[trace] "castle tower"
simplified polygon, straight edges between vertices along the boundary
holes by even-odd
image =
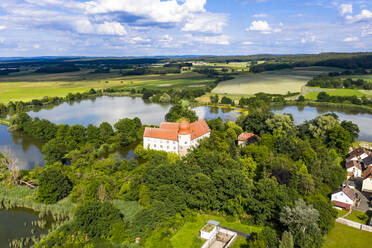
[[[188,150],[191,146],[191,136],[190,125],[186,120],[182,120],[179,127],[178,139],[179,147],[179,154],[182,156],[186,155]]]

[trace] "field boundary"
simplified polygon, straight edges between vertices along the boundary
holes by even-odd
[[[352,227],[356,229],[358,229],[362,231],[372,232],[372,226],[370,226],[356,222],[342,218],[337,218],[336,221],[338,223]]]

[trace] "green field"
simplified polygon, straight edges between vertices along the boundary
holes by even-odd
[[[273,71],[254,74],[255,73],[245,73],[238,76],[235,79],[222,82],[211,92],[215,94],[244,95],[250,96],[260,92],[272,94],[286,94],[289,92],[300,92],[302,88],[313,76],[332,71],[336,71],[338,69],[326,67],[308,67],[306,68],[297,68],[285,70]]]
[[[15,76],[0,77],[0,102],[6,103],[10,101],[28,101],[46,96],[64,96],[70,93],[85,92],[92,88],[99,89],[115,87],[124,88],[124,87],[133,88],[160,88],[167,89],[172,88],[195,87],[203,87],[212,81],[202,75],[194,72],[178,74],[156,75],[130,76],[121,77],[117,74],[113,73],[101,74],[89,74],[89,72],[83,71],[77,73],[41,74],[31,74],[27,77],[21,75]]]
[[[372,97],[372,90],[349,89],[330,89],[315,87],[306,87],[306,93],[305,98],[307,99],[316,100],[318,95],[321,91],[323,91],[332,96],[354,96],[361,97],[365,96],[368,97]],[[311,91],[314,90],[315,88],[315,91]]]
[[[372,241],[372,233],[364,231],[360,231],[360,230],[337,223],[336,222],[334,229],[332,229],[325,239],[325,243],[323,247],[326,248],[362,248],[371,247]]]
[[[242,224],[238,221],[234,222],[229,222],[223,217],[211,215],[198,215],[194,221],[185,223],[185,224],[170,240],[174,248],[193,247],[200,247],[203,243],[205,241],[197,237],[202,227],[206,224],[208,220],[212,219],[213,220],[219,221],[221,226],[227,227],[247,233],[256,232],[261,232],[262,228],[255,226],[250,226]]]

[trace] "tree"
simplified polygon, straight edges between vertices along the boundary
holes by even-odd
[[[54,163],[55,162],[61,161],[66,153],[66,149],[65,145],[56,139],[53,139],[44,144],[42,148],[42,152],[44,156],[44,159],[50,164]]]
[[[272,133],[275,131],[273,130],[278,130],[286,134],[294,134],[294,133],[296,129],[292,116],[288,114],[275,114],[273,118],[265,120],[268,127],[268,130]]]
[[[294,247],[294,243],[292,234],[290,232],[284,231],[282,235],[282,239],[280,243],[279,248],[292,248]]]
[[[336,126],[330,130],[328,136],[328,143],[329,147],[335,148],[337,152],[341,155],[346,155],[351,144],[352,140],[350,133],[340,126]]]
[[[343,121],[342,120],[341,125],[345,130],[349,132],[353,140],[356,140],[358,138],[360,130],[359,129],[358,125],[357,125],[350,121]]]
[[[218,104],[219,102],[219,96],[217,95],[213,95],[215,96],[210,96],[211,103],[214,104]]]
[[[173,106],[172,106],[168,113],[167,113],[165,117],[166,121],[171,122],[176,122],[183,118],[185,118],[189,120],[189,122],[193,122],[198,120],[198,118],[195,112],[195,111],[189,109],[181,104],[177,104]]]
[[[296,247],[306,248],[321,247],[322,241],[322,236],[318,224],[319,216],[319,212],[310,205],[307,205],[302,199],[295,201],[295,206],[292,208],[288,206],[284,207],[280,215],[280,222],[288,228],[289,232],[293,235]]]
[[[101,203],[97,202],[87,202],[78,207],[75,213],[74,218],[73,226],[75,230],[83,232],[92,238],[97,237],[107,237],[111,236],[112,228],[114,224],[122,222],[122,216],[119,210],[112,205],[112,203],[108,202]]]
[[[113,128],[112,128],[111,124],[110,124],[106,122],[102,122],[99,127],[99,132],[102,140],[106,140],[110,137],[113,136],[114,132]]]
[[[245,131],[253,132],[254,134],[261,135],[268,131],[268,126],[266,122],[266,120],[273,118],[273,113],[271,112],[262,112],[255,110],[256,111],[251,111],[248,115],[240,117],[237,122]]]
[[[36,195],[36,199],[41,202],[49,204],[53,204],[69,195],[72,188],[72,184],[68,177],[65,175],[58,169],[52,167],[50,168],[46,168],[41,174],[39,178],[39,183],[38,190]]]

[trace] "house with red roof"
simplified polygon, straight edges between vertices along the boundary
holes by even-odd
[[[337,191],[331,194],[331,200],[336,208],[347,209],[351,209],[354,205],[356,201],[357,198],[356,195],[352,189],[347,185],[340,190]]]
[[[241,133],[238,137],[238,145],[243,145],[243,146],[257,141],[258,139],[256,135],[252,133],[242,132],[244,133]]]
[[[357,178],[361,178],[362,176],[362,168],[359,162],[355,160],[350,160],[346,162],[347,175],[348,179],[351,177]]]
[[[183,156],[193,147],[198,147],[200,140],[204,138],[209,137],[211,131],[208,126],[205,120],[201,120],[191,123],[191,124],[185,120],[180,123],[166,122],[162,122],[159,128],[154,128],[146,127],[144,133],[143,140],[143,144],[145,149],[149,149],[161,151],[172,152],[179,154]]]

